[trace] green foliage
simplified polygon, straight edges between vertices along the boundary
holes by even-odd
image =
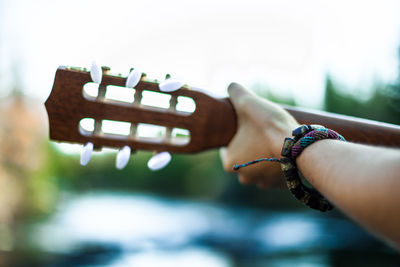
[[[52,180],[54,187],[54,192],[43,192],[44,189],[37,191],[45,194],[56,195],[61,191],[80,192],[97,190],[133,192],[142,192],[173,197],[209,200],[241,206],[246,205],[257,206],[268,209],[291,208],[303,208],[297,201],[290,197],[289,193],[281,189],[268,191],[260,190],[255,186],[244,186],[239,183],[235,174],[228,173],[223,170],[218,151],[213,150],[193,155],[174,155],[170,164],[162,170],[156,171],[150,171],[147,167],[147,162],[153,154],[148,152],[138,152],[134,154],[126,168],[122,170],[115,169],[115,154],[108,153],[104,155],[95,154],[89,164],[84,167],[79,165],[79,155],[72,156],[61,153],[53,148],[49,148],[53,155],[52,160],[53,167],[51,173],[56,173]]]
[[[373,93],[371,98],[365,101],[358,100],[357,97],[347,94],[341,93],[337,84],[328,76],[326,82],[324,105],[326,111],[370,119],[391,123],[400,124],[400,98],[395,96],[400,94],[400,85],[392,86],[377,85],[372,89]]]
[[[279,95],[274,93],[270,90],[268,86],[260,83],[257,83],[249,88],[253,91],[259,96],[267,99],[273,102],[287,105],[292,106],[296,106],[295,100],[294,99],[292,95],[286,96]]]
[[[115,170],[115,155],[108,154],[103,156],[95,155],[90,163],[85,167],[80,166],[78,156],[74,157],[65,156],[60,154],[63,159],[59,164],[58,174],[64,180],[63,187],[70,190],[96,190],[100,189],[138,191],[145,191],[169,195],[202,197],[203,196],[214,196],[218,195],[228,177],[220,166],[220,162],[217,151],[209,151],[204,153],[193,155],[174,155],[170,164],[164,169],[157,171],[150,171],[147,167],[147,161],[153,155],[148,152],[139,152],[134,154],[131,161],[125,169],[121,170]]]

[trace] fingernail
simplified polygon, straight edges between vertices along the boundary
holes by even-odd
[[[235,90],[238,86],[238,84],[234,82],[232,82],[228,87],[228,92],[231,93],[231,91]]]
[[[234,82],[232,83],[228,86],[228,93],[230,96],[237,97],[242,94],[244,93],[244,87],[241,85],[237,83]]]

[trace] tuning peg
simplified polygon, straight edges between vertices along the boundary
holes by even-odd
[[[167,79],[160,83],[159,86],[160,91],[167,92],[171,92],[175,91],[179,89],[183,86],[183,83],[179,81],[172,78],[167,78]]]
[[[124,146],[118,153],[116,159],[116,168],[120,170],[124,168],[128,163],[131,153],[131,148],[128,146]]]
[[[164,168],[170,161],[171,159],[171,154],[168,152],[160,152],[155,155],[148,161],[147,165],[149,169],[154,171],[157,170]]]
[[[133,69],[129,74],[126,80],[126,82],[125,87],[132,88],[136,86],[140,80],[142,76],[142,72],[138,71],[139,70]]]
[[[101,66],[102,71],[102,75],[103,74],[109,75],[111,70],[111,68],[107,66]]]
[[[102,68],[95,62],[97,61],[93,61],[91,66],[90,73],[91,78],[94,83],[100,84],[102,79]]]
[[[89,162],[91,158],[93,150],[93,143],[89,142],[87,143],[86,143],[82,150],[81,156],[80,159],[80,163],[82,166],[86,166]]]

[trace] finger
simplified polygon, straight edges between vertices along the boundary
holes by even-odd
[[[260,189],[265,189],[269,188],[268,184],[266,183],[262,180],[261,181],[257,183],[257,187]]]
[[[270,188],[281,187],[282,183],[282,179],[273,179],[263,178],[258,181],[257,185],[259,189],[266,189]]]
[[[276,104],[268,100],[258,97],[252,92],[241,85],[237,83],[231,83],[228,88],[228,92],[232,103],[236,111],[239,115],[239,120],[241,116],[242,117],[247,117],[251,119],[256,119],[255,123],[262,123],[266,124],[264,120],[260,120],[260,116],[263,118],[270,116],[276,116],[280,117],[285,111],[280,107]]]
[[[219,152],[222,163],[222,165],[225,171],[230,172],[234,172],[233,167],[234,164],[232,162],[229,158],[229,155],[226,147],[224,147],[220,149]]]
[[[226,157],[227,155],[227,148],[225,147],[221,147],[219,151],[220,157],[223,162]]]
[[[263,177],[262,175],[256,174],[256,175],[254,174],[240,173],[239,172],[238,177],[240,183],[248,185],[249,184],[257,184],[262,181]]]
[[[237,83],[233,82],[228,87],[228,93],[231,98],[232,100],[233,98],[233,102],[237,102],[235,101],[241,98],[245,95],[251,94],[252,93],[241,85]]]
[[[253,98],[254,94],[239,84],[237,83],[231,83],[228,87],[228,93],[230,97],[230,99],[237,112],[239,112],[239,113],[244,110],[249,102],[249,98]]]
[[[239,182],[242,184],[246,185],[253,184],[254,182],[253,180],[248,178],[241,174],[239,174],[238,177]]]

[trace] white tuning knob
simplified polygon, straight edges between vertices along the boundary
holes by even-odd
[[[93,61],[91,66],[90,73],[91,78],[94,83],[100,84],[102,80],[102,68],[95,62],[97,61]]]
[[[179,89],[183,86],[183,83],[179,81],[172,78],[168,78],[159,84],[159,87],[160,91],[165,92],[171,92],[175,91]]]
[[[89,162],[91,158],[93,150],[93,143],[89,142],[87,143],[86,143],[82,150],[81,156],[80,159],[80,163],[82,166],[86,166]]]
[[[133,69],[129,74],[126,81],[125,87],[130,88],[132,88],[136,86],[139,82],[142,76],[142,72],[138,71],[139,70]]]
[[[116,168],[120,170],[124,168],[127,164],[129,160],[131,153],[131,148],[128,146],[124,146],[118,153],[116,159]]]
[[[171,159],[171,154],[168,152],[160,152],[155,155],[149,160],[147,164],[148,168],[154,171],[157,170],[164,168],[170,161]]]

